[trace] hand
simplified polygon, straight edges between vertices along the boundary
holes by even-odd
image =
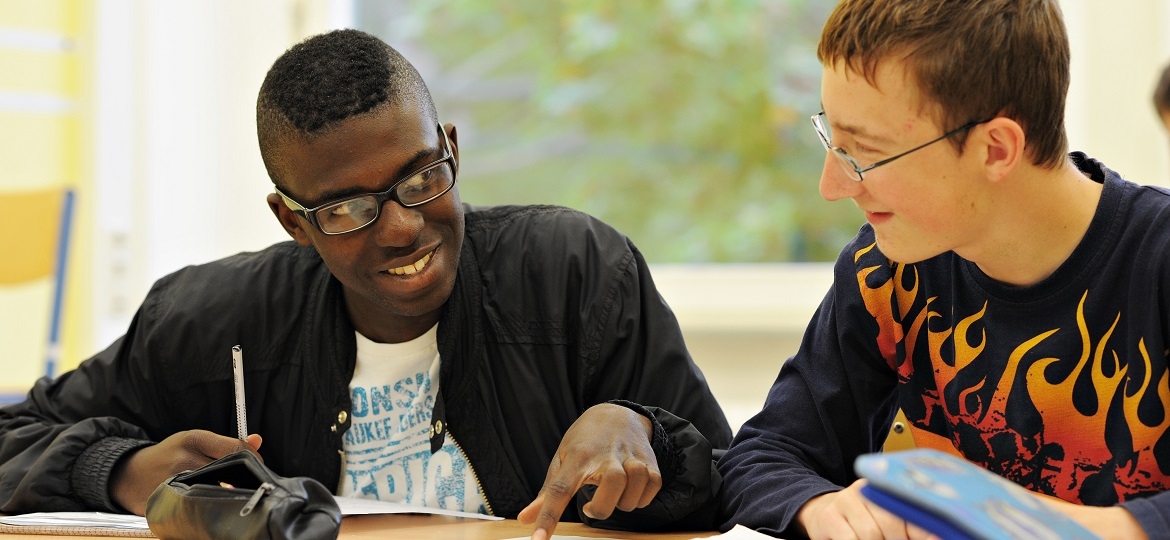
[[[925,540],[937,538],[926,531],[899,518],[881,508],[864,497],[859,490],[865,485],[865,480],[858,480],[842,491],[820,495],[808,501],[798,512],[797,521],[805,530],[811,540],[851,538],[862,540],[902,539]]]
[[[255,454],[263,441],[258,434],[249,435],[246,443],[236,438],[219,435],[209,431],[192,430],[177,433],[154,445],[141,448],[124,455],[113,468],[109,482],[109,492],[113,501],[126,510],[140,516],[145,515],[147,500],[157,486],[179,472],[196,469],[217,459],[240,450],[250,450]]]
[[[1105,540],[1116,539],[1146,540],[1148,536],[1131,514],[1122,506],[1102,507],[1083,506],[1047,496],[1039,495],[1042,500],[1060,512],[1068,516],[1090,532]]]
[[[518,514],[518,520],[525,525],[536,523],[533,540],[547,540],[552,534],[564,510],[582,486],[588,484],[598,486],[593,499],[581,509],[589,518],[608,519],[615,507],[626,512],[649,505],[662,486],[662,479],[651,444],[652,424],[649,419],[628,408],[613,404],[599,404],[590,408],[575,421],[563,438],[553,459],[538,497]]]

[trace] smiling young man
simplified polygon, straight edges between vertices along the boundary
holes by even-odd
[[[812,320],[798,352],[784,364],[761,412],[744,425],[718,465],[725,479],[725,527],[738,522],[769,533],[816,538],[925,538],[929,536],[863,498],[853,464],[857,455],[880,450],[897,409],[906,413],[917,445],[954,453],[1029,489],[1104,538],[1168,538],[1170,524],[1170,390],[1167,357],[1170,340],[1170,195],[1163,189],[1135,185],[1082,153],[1068,155],[1062,117],[1069,78],[1069,46],[1056,0],[845,0],[836,7],[823,31],[817,55],[823,64],[822,110],[811,121],[827,152],[819,187],[826,200],[853,200],[867,221],[836,262],[833,285]]]
[[[276,187],[267,204],[294,241],[181,270],[156,282],[125,336],[71,373],[37,383],[26,402],[0,410],[0,512],[86,509],[143,513],[149,493],[167,477],[242,448],[254,448],[278,475],[312,477],[346,495],[518,518],[534,526],[534,537],[548,537],[561,517],[601,526],[642,529],[703,526],[713,519],[719,480],[711,459],[731,441],[727,421],[687,352],[676,320],[657,292],[642,256],[626,237],[586,214],[551,206],[474,207],[461,203],[458,192],[459,151],[456,127],[440,123],[428,90],[414,68],[392,48],[369,34],[345,29],[313,37],[291,48],[275,62],[262,85],[256,111],[261,155]],[[226,436],[236,431],[230,350],[237,343],[244,349],[248,441]]]

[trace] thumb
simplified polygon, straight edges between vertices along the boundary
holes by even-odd
[[[253,451],[258,451],[262,443],[262,437],[258,434],[249,434],[246,439],[246,443],[250,446]]]

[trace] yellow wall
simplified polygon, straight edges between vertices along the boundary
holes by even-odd
[[[91,256],[85,223],[91,210],[89,132],[92,119],[88,98],[92,79],[92,0],[0,0],[0,165],[0,193],[52,186],[72,186],[77,192],[73,221],[61,340],[63,348],[59,373],[76,365],[84,354],[91,353],[90,281],[86,276]],[[47,339],[51,285],[47,279],[20,285],[0,286],[0,342],[5,350],[0,356],[0,391],[26,388],[41,374]],[[0,246],[1,256],[20,256]]]

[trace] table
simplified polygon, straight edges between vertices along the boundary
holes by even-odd
[[[345,540],[390,538],[412,540],[496,540],[522,537],[527,538],[532,532],[531,528],[514,520],[493,521],[432,515],[404,514],[384,514],[380,515],[358,515],[346,516],[342,522],[340,539]],[[714,536],[719,533],[713,531],[682,533],[633,533],[592,528],[580,523],[560,523],[555,531],[556,535],[627,540],[689,540],[693,538]],[[73,540],[85,538],[107,540],[115,537],[0,534],[0,540]]]
[[[390,536],[396,539],[400,538],[468,540],[495,540],[531,536],[532,528],[515,520],[490,521],[440,516],[416,515],[356,515],[343,518],[340,538],[345,539],[386,539],[388,532],[393,532]],[[715,536],[718,532],[664,533],[634,533],[593,528],[580,523],[559,523],[554,533],[558,535],[637,540],[688,540],[698,537]]]

